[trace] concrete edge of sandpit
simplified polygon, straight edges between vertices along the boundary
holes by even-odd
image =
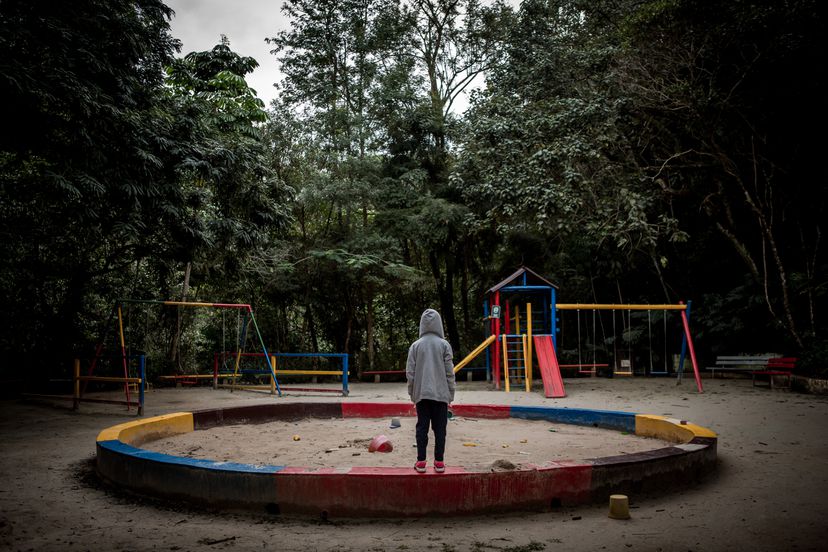
[[[574,461],[554,461],[538,464],[527,464],[516,470],[478,471],[449,465],[445,473],[417,473],[411,468],[359,467],[348,466],[319,468],[242,464],[181,457],[140,449],[142,442],[220,425],[314,418],[416,416],[415,407],[409,403],[358,403],[342,402],[265,404],[174,413],[117,425],[101,431],[97,439],[97,470],[107,481],[137,493],[177,500],[214,508],[242,509],[285,514],[306,514],[336,517],[404,517],[434,515],[472,515],[493,512],[543,509],[605,501],[610,494],[646,492],[690,484],[716,467],[717,434],[703,427],[673,418],[616,411],[567,408],[490,405],[452,405],[453,416],[494,419],[511,417],[597,427],[670,441],[675,445],[639,453]]]

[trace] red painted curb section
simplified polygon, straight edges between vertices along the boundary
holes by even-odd
[[[287,468],[274,475],[276,483],[276,501],[280,511],[313,514],[324,513],[331,516],[389,516],[464,515],[520,509],[547,509],[551,507],[587,503],[591,497],[591,464],[558,462],[545,465],[536,469],[494,472],[467,472],[462,468],[449,468],[442,474],[431,472],[417,474],[413,469],[387,468],[346,468],[338,472],[336,468],[303,471],[299,468]]]
[[[416,408],[414,404],[410,403],[350,403],[342,402],[341,407],[342,417],[380,418],[390,416],[416,416]]]
[[[454,415],[469,418],[481,418],[492,419],[509,418],[511,407],[502,405],[471,405],[467,404],[459,405],[460,404],[451,406],[451,410]]]

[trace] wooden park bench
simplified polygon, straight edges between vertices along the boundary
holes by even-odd
[[[782,377],[786,378],[786,385],[777,385],[776,388],[785,389],[791,389],[792,373],[794,369],[797,358],[789,357],[775,357],[768,360],[764,369],[752,371],[753,385],[757,386],[757,376],[763,377],[767,376],[769,389],[775,389],[774,381],[776,377]]]
[[[736,373],[740,372],[748,374],[754,371],[767,369],[767,364],[770,359],[778,357],[780,355],[770,354],[764,355],[746,355],[724,356],[717,356],[715,365],[705,368],[711,372],[711,377],[715,377],[717,372],[721,373],[730,372]]]
[[[460,370],[466,374],[466,381],[473,382],[473,376],[474,372],[485,372],[487,367],[483,366],[475,367],[469,366],[465,366]],[[459,377],[459,372],[455,375]]]

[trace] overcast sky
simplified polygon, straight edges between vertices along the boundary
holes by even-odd
[[[267,106],[277,93],[272,84],[280,79],[275,56],[269,53],[271,46],[264,42],[265,37],[274,37],[278,31],[287,28],[287,20],[281,13],[282,0],[166,0],[166,4],[176,12],[171,22],[172,35],[183,42],[181,55],[194,51],[208,50],[219,43],[222,33],[230,39],[230,47],[240,55],[254,57],[260,65],[246,80],[255,91]]]
[[[288,19],[280,13],[283,0],[166,0],[166,4],[176,12],[170,24],[173,36],[182,41],[182,56],[190,52],[209,50],[219,43],[222,33],[228,37],[232,50],[241,55],[255,58],[260,66],[251,74],[246,77],[249,84],[268,107],[277,92],[273,84],[281,79],[275,55],[270,54],[271,46],[265,43],[264,38],[275,36],[278,31],[288,29]],[[468,105],[468,96],[464,95],[457,99],[453,107],[454,113],[462,113]],[[516,7],[520,0],[510,0]],[[482,84],[481,78],[472,85]]]

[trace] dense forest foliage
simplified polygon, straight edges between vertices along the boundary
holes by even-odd
[[[4,0],[0,7],[0,83],[5,131],[0,138],[0,342],[3,378],[42,378],[65,372],[74,357],[89,357],[106,330],[112,339],[111,307],[119,297],[252,303],[266,342],[273,351],[348,352],[356,370],[395,368],[404,357],[424,307],[442,311],[449,341],[463,355],[483,339],[482,301],[485,291],[523,264],[557,284],[564,302],[664,303],[693,300],[693,331],[700,356],[773,351],[801,358],[800,373],[828,376],[828,259],[821,233],[826,211],[826,17],[818,0],[771,2],[676,0],[524,0],[517,8],[497,0],[287,0],[282,8],[292,27],[267,38],[274,56],[257,60],[237,54],[223,37],[212,50],[176,56],[181,47],[168,28],[173,12],[159,0],[81,0],[70,2]],[[235,314],[134,305],[127,313],[130,347],[148,352],[155,374],[199,370],[238,332]],[[284,76],[277,101],[265,107],[244,79],[259,64],[278,64]],[[646,347],[647,328],[627,336],[630,347]]]

